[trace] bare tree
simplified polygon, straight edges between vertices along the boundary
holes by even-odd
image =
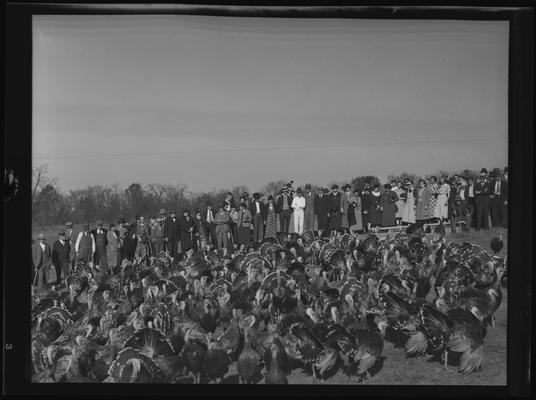
[[[48,186],[55,186],[57,182],[57,178],[53,178],[49,176],[48,164],[42,164],[33,169],[32,176],[32,183],[33,187],[32,194],[32,200],[34,200],[37,193],[41,191]]]

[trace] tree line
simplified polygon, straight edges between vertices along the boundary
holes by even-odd
[[[235,199],[239,199],[244,192],[252,194],[247,186],[241,185],[230,188],[205,192],[198,192],[190,191],[187,185],[182,183],[172,184],[153,183],[144,185],[137,183],[132,183],[125,189],[118,184],[108,185],[95,185],[66,192],[61,191],[55,178],[50,176],[48,166],[44,164],[36,167],[33,171],[32,184],[32,213],[33,223],[38,225],[42,228],[62,224],[69,220],[76,224],[100,220],[107,222],[117,221],[121,217],[132,219],[137,214],[149,217],[156,216],[161,208],[168,211],[173,209],[180,213],[183,208],[189,208],[193,212],[199,208],[203,208],[208,200],[216,206],[222,203],[228,191],[233,193]],[[349,182],[354,188],[361,190],[366,182],[372,185],[381,181],[375,176],[359,176],[345,182],[331,182],[328,187],[335,183],[341,186]],[[259,191],[264,194],[276,196],[287,180],[277,180],[267,184]],[[402,173],[390,175],[387,180],[402,180],[407,177],[415,181],[419,179],[417,174]],[[445,175],[450,176],[460,172],[439,171],[424,177]],[[319,186],[311,182],[313,192]],[[478,171],[469,171],[471,176],[476,176]]]

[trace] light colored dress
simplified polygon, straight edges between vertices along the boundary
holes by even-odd
[[[438,190],[438,194],[436,206],[433,212],[434,219],[435,218],[445,219],[448,218],[448,200],[450,192],[450,187],[446,182],[440,186]]]
[[[392,190],[397,194],[398,198],[399,198],[397,202],[395,203],[398,209],[395,215],[395,218],[403,218],[404,214],[405,204],[404,196],[403,196],[406,192],[401,188],[396,188]]]
[[[439,192],[439,186],[437,183],[433,183],[428,185],[430,197],[429,202],[429,208],[431,216],[435,218],[435,211],[437,203],[437,199]]]
[[[407,195],[402,218],[402,221],[408,223],[412,224],[416,223],[415,206],[415,201],[414,194],[413,190],[407,191]]]

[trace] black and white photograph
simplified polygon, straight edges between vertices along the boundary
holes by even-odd
[[[228,15],[134,14],[46,14],[32,16],[31,250],[31,282],[21,283],[21,291],[31,295],[31,383],[155,384],[507,386],[509,282],[509,109],[510,24],[508,20],[259,17]],[[22,181],[6,168],[5,182],[13,199]]]

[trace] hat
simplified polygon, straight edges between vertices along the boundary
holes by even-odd
[[[242,197],[248,197],[249,196],[248,192],[243,192]]]
[[[209,206],[212,206],[212,203],[209,201],[207,201],[206,204],[207,208]]]
[[[73,223],[69,221],[70,222],[66,222],[65,226],[69,228],[73,226]]]
[[[482,168],[480,172],[480,174],[487,174],[488,172],[486,168]]]
[[[273,196],[271,195],[269,195],[267,199],[268,201],[273,200],[274,200]]]
[[[492,176],[493,176],[497,177],[501,175],[501,172],[499,168],[494,168],[492,172]]]
[[[160,209],[159,214],[159,215],[163,215],[166,214],[166,210],[164,209]]]
[[[329,189],[328,188],[324,188],[323,191],[325,193],[329,193]]]
[[[61,231],[57,233],[57,236],[65,236],[65,232],[63,231]]]
[[[351,185],[347,184],[346,184],[341,188],[344,190],[351,189]]]
[[[174,210],[170,211],[170,214],[176,214],[176,212],[177,211]]]
[[[41,232],[38,236],[38,238],[39,240],[44,239],[46,239],[46,236],[42,233]]]
[[[504,169],[504,173],[508,173],[508,167],[505,167]]]
[[[331,189],[334,190],[338,189],[340,187],[336,184],[335,184],[333,185],[332,185]]]
[[[260,199],[260,193],[254,193],[253,196],[254,199],[256,200]]]
[[[85,229],[89,229],[90,227],[89,223],[85,223],[87,224],[84,224],[83,228]]]
[[[311,190],[311,183],[310,185],[309,183],[305,185],[305,190]]]
[[[103,224],[102,221],[98,220],[96,223],[96,225],[100,227],[104,225]]]
[[[301,187],[298,187],[296,192],[298,193],[296,194],[302,194],[302,190]]]
[[[183,214],[188,213],[190,213],[190,210],[188,208],[184,208],[182,211]]]
[[[109,224],[109,228],[111,229],[116,226],[115,223],[113,223],[113,222]]]

